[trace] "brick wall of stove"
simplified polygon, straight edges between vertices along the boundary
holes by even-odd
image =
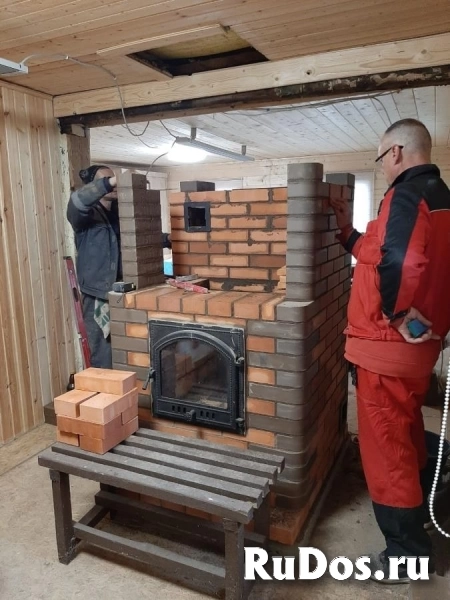
[[[111,295],[112,338],[114,366],[121,369],[136,370],[141,381],[145,379],[149,364],[148,319],[155,318],[177,321],[241,325],[246,333],[247,385],[247,413],[248,433],[245,437],[153,418],[150,411],[150,396],[144,393],[140,396],[142,421],[158,430],[202,438],[243,448],[275,451],[285,456],[287,466],[276,487],[276,506],[296,510],[294,531],[301,530],[336,459],[347,433],[346,424],[342,419],[347,396],[347,370],[344,358],[344,338],[342,333],[346,323],[346,307],[350,285],[350,261],[336,240],[336,221],[329,208],[329,197],[352,197],[352,176],[344,175],[329,176],[330,182],[323,182],[321,165],[294,165],[289,171],[287,233],[287,294],[213,291],[205,296],[184,293],[167,286],[154,287],[121,296]]]
[[[211,289],[260,292],[273,290],[278,281],[277,270],[286,264],[287,188],[261,188],[241,190],[185,193],[172,193],[169,198],[170,208],[174,271],[176,275],[196,274],[210,279]],[[184,215],[184,202],[209,202],[211,207],[211,232],[185,232]]]

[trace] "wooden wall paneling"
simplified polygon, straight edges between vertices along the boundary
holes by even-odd
[[[3,247],[5,276],[2,292],[1,312],[6,315],[6,346],[9,377],[8,383],[11,388],[12,401],[11,405],[14,435],[33,428],[34,422],[31,396],[32,392],[28,357],[29,349],[27,342],[24,303],[30,302],[31,296],[30,283],[26,273],[28,266],[28,250],[22,234],[24,218],[24,195],[27,189],[22,182],[20,161],[27,161],[26,142],[26,131],[18,117],[19,110],[27,119],[23,95],[9,90],[2,90],[3,108],[6,127],[4,141],[5,153],[2,162],[8,169],[3,177],[4,193],[3,217],[4,243]]]

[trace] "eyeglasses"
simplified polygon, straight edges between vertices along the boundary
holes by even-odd
[[[403,149],[405,147],[402,145],[397,145],[395,144],[389,148],[379,156],[376,158],[375,163],[382,161],[382,160],[396,145],[399,149]]]

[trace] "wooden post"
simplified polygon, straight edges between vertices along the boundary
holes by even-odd
[[[244,525],[225,519],[224,518],[223,524],[225,535],[225,600],[243,600],[245,595],[244,592],[245,587],[244,574],[245,565],[244,546]]]
[[[56,536],[59,561],[64,564],[69,564],[73,557],[75,546],[75,540],[72,516],[69,476],[68,474],[50,469],[49,473],[52,483]]]

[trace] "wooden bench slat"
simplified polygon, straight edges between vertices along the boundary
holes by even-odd
[[[225,482],[244,482],[246,486],[255,488],[267,494],[269,488],[269,479],[266,477],[261,477],[233,470],[233,466],[230,463],[229,468],[225,467],[220,467],[177,457],[176,462],[177,467],[184,470],[187,478],[192,473],[196,473],[205,474],[217,477]],[[156,464],[168,465],[170,466],[174,464],[174,459],[169,455],[124,444],[120,444],[111,450],[112,453],[150,461]]]
[[[225,580],[225,568],[199,561],[149,543],[129,540],[114,534],[76,523],[74,529],[76,537],[93,545],[134,559],[144,563],[156,574],[168,578],[172,581],[185,583],[199,582],[203,588],[215,593],[224,588]]]
[[[139,436],[132,435],[123,442],[123,444],[166,453],[176,457],[185,457],[188,449],[184,449],[177,445],[169,442],[149,439]],[[232,463],[233,469],[246,473],[268,477],[271,484],[276,480],[277,472],[277,468],[270,465],[266,465],[248,460],[233,458]],[[193,448],[189,448],[188,454],[191,459],[195,459],[203,463],[219,466],[226,466],[230,464],[230,457],[209,451],[204,451]]]
[[[156,477],[163,480],[187,486],[191,488],[200,489],[231,498],[250,501],[258,508],[262,501],[262,493],[252,488],[234,483],[222,481],[214,477],[191,473],[186,478],[186,473],[175,466],[165,466],[142,460],[140,457],[132,458],[109,452],[103,455],[96,455],[76,447],[63,444],[55,444],[52,449],[55,452],[74,457],[92,461],[96,463],[122,468],[128,471]]]
[[[277,467],[279,473],[284,469],[285,459],[274,454],[267,453],[250,450],[241,450],[232,446],[222,445],[205,440],[191,438],[187,438],[178,435],[161,433],[155,430],[145,429],[140,428],[135,434],[136,436],[168,442],[169,441],[184,447],[209,450],[237,458],[241,458],[245,460],[250,460]]]
[[[58,471],[103,483],[178,504],[205,511],[205,512],[246,524],[252,520],[253,512],[253,507],[251,503],[223,497],[209,492],[188,487],[184,485],[159,480],[153,477],[132,472],[116,467],[94,463],[90,460],[85,460],[68,456],[54,452],[50,449],[43,452],[38,458],[38,463],[42,466]]]

